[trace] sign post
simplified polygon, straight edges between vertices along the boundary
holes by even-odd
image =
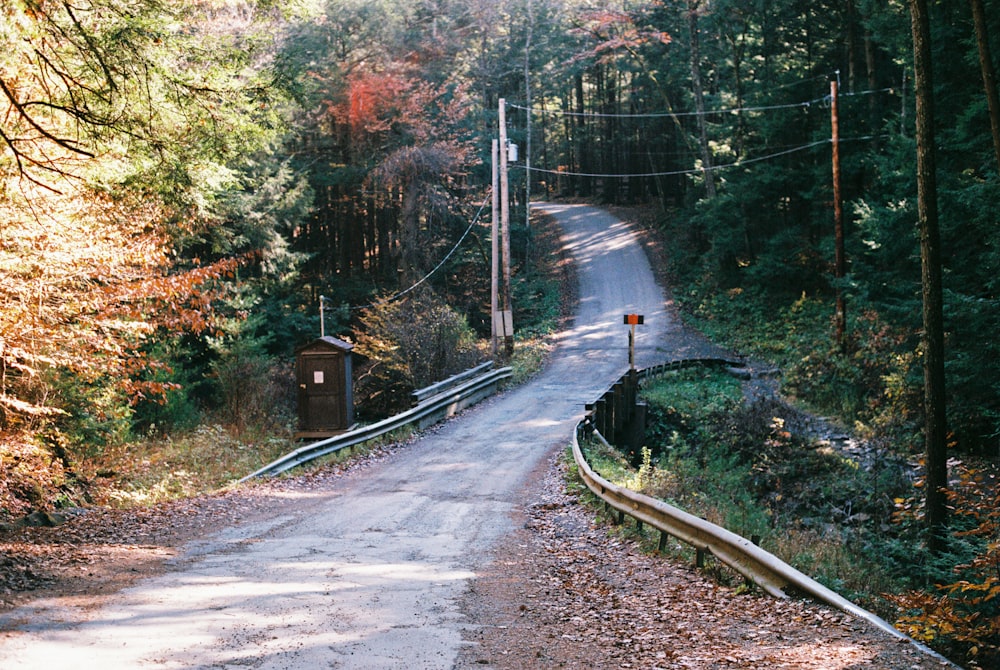
[[[624,324],[630,326],[629,337],[629,364],[631,372],[635,370],[635,331],[636,325],[640,325],[644,323],[644,315],[638,314],[624,314]]]

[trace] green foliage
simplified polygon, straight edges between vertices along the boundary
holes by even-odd
[[[231,426],[237,435],[242,435],[250,429],[259,434],[281,434],[294,424],[296,395],[291,358],[281,362],[238,343],[216,362],[213,367],[218,395],[216,417],[227,426]]]
[[[132,411],[127,395],[123,393],[116,379],[100,376],[83,379],[68,370],[49,370],[47,383],[52,392],[58,397],[62,412],[54,423],[59,435],[68,443],[69,450],[77,457],[89,457],[98,454],[107,447],[122,444],[130,437]]]
[[[519,274],[512,280],[512,302],[515,307],[514,322],[517,328],[518,337],[525,338],[551,333],[556,327],[563,307],[561,290],[558,277],[547,275],[529,269]]]
[[[909,583],[885,554],[890,541],[902,548],[905,532],[886,533],[897,513],[893,499],[909,489],[904,464],[884,452],[871,455],[864,463],[855,462],[827,444],[799,437],[806,423],[797,412],[773,401],[743,402],[739,381],[722,371],[694,368],[666,374],[645,385],[642,395],[648,404],[648,427],[643,466],[632,471],[620,453],[603,454],[592,446],[587,449],[595,469],[615,482],[664,500],[747,537],[758,536],[765,548],[828,585],[885,613],[891,608],[878,597],[882,592],[904,589]]]
[[[474,336],[465,319],[429,290],[415,291],[402,299],[376,304],[365,309],[359,317],[363,327],[356,332],[357,342],[354,354],[363,358],[355,386],[355,396],[358,415],[365,418],[380,418],[405,409],[411,405],[410,395],[413,391],[474,366],[482,357],[477,348]]]

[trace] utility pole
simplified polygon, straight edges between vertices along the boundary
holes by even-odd
[[[843,293],[842,282],[846,274],[846,264],[845,253],[839,146],[838,84],[836,79],[830,82],[831,96],[832,160],[833,192],[835,227],[835,259],[836,305],[835,309],[836,339],[838,345],[843,352],[846,345],[846,305]]]
[[[499,335],[502,331],[498,322],[498,310],[499,306],[498,291],[498,284],[499,260],[498,256],[499,242],[498,236],[499,224],[499,213],[498,209],[499,197],[498,189],[499,173],[498,163],[499,159],[499,143],[498,139],[492,139],[492,180],[491,199],[492,209],[491,244],[491,354],[495,360],[498,348],[497,344]]]
[[[502,268],[502,285],[500,313],[503,327],[502,332],[505,342],[505,349],[508,356],[513,350],[513,332],[511,298],[510,233],[508,161],[508,144],[506,122],[506,100],[502,98],[499,101],[499,144],[500,198],[500,224]]]

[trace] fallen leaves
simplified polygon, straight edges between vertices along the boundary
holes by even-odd
[[[554,461],[542,481],[531,486],[534,498],[524,511],[525,521],[514,540],[497,549],[493,567],[477,581],[463,607],[478,628],[468,636],[472,644],[455,667],[521,668],[525,667],[602,668],[839,668],[870,666],[885,669],[937,668],[937,661],[835,610],[801,601],[782,601],[721,586],[690,566],[662,557],[645,554],[636,543],[616,535],[612,528],[600,522],[566,490],[561,461]]]

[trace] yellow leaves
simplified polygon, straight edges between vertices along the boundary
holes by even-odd
[[[223,289],[219,281],[234,274],[243,259],[229,259],[179,270],[160,229],[163,210],[148,201],[113,200],[82,189],[44,198],[29,211],[22,201],[0,200],[0,220],[5,221],[0,237],[0,337],[4,370],[3,405],[13,416],[36,416],[52,414],[36,372],[49,366],[71,370],[84,381],[106,376],[119,379],[123,389],[134,398],[162,398],[170,388],[165,385],[138,385],[129,380],[142,376],[148,362],[133,354],[156,329],[201,333],[216,327],[213,305]]]
[[[23,401],[5,394],[0,394],[0,407],[22,414],[35,417],[44,416],[50,416],[67,413],[63,411],[55,408],[42,407],[29,403]]]

